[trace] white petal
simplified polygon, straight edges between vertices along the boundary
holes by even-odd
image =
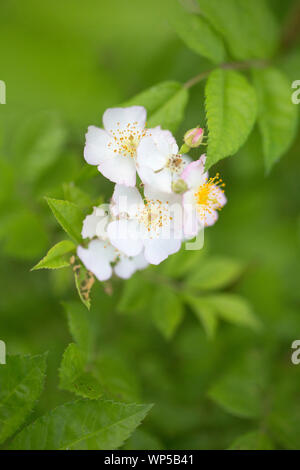
[[[180,248],[181,244],[181,240],[172,239],[172,238],[166,240],[156,238],[158,239],[152,239],[144,240],[145,251],[144,254],[146,260],[151,264],[157,265],[166,259],[169,255],[177,252]]]
[[[195,188],[203,184],[207,181],[208,176],[208,172],[204,172],[204,156],[202,156],[199,160],[195,161],[192,162],[187,165],[186,166],[181,175],[181,177],[187,184],[189,188]]]
[[[112,198],[112,203],[111,212],[116,216],[123,213],[127,213],[128,215],[133,216],[140,210],[144,207],[144,204],[141,195],[136,187],[128,187],[120,184],[116,184]]]
[[[177,194],[173,193],[169,193],[158,190],[153,186],[146,184],[144,188],[144,193],[145,197],[152,200],[157,201],[157,200],[167,204],[168,204],[169,207],[172,203],[173,204],[181,203],[181,196]]]
[[[82,231],[81,233],[83,238],[92,238],[96,236],[100,236],[99,233],[100,228],[106,226],[108,219],[108,218],[104,213],[103,211],[101,214],[101,209],[96,207],[95,207],[92,214],[88,215],[85,219],[84,218]]]
[[[162,169],[167,164],[168,158],[168,153],[162,153],[158,148],[153,138],[151,137],[143,137],[140,142],[137,149],[137,163],[139,167],[145,166],[150,168],[155,171]]]
[[[140,254],[132,258],[132,260],[134,263],[136,270],[141,270],[145,269],[148,265],[149,264],[146,260],[143,253],[140,253]]]
[[[115,266],[114,268],[115,272],[120,278],[127,279],[129,278],[135,273],[136,269],[133,259],[131,259],[127,257],[122,257]]]
[[[108,236],[112,245],[122,252],[128,256],[135,256],[139,254],[142,250],[143,246],[142,240],[140,238],[139,224],[134,220],[120,219],[110,223],[108,226],[107,231]]]
[[[167,130],[162,130],[160,126],[155,127],[157,128],[148,129],[147,134],[148,135],[150,135],[153,139],[158,149],[162,154],[169,155],[177,154],[178,152],[178,147],[175,139],[171,132]]]
[[[86,135],[86,142],[84,150],[84,157],[87,162],[92,165],[98,165],[107,159],[114,155],[114,144],[110,135],[102,129],[98,128],[94,126],[89,126]]]
[[[107,178],[113,182],[124,185],[129,186],[135,186],[136,180],[136,171],[135,164],[134,160],[130,157],[122,156],[118,155],[114,155],[113,157],[103,162],[98,166],[98,170]]]
[[[111,245],[104,242],[100,240],[92,240],[87,248],[85,248],[78,246],[77,250],[77,254],[87,269],[93,273],[99,281],[104,281],[110,278],[112,274],[112,269],[110,263],[115,259],[116,255],[115,249]]]
[[[183,220],[184,228],[184,232],[185,236],[189,238],[197,235],[199,231],[199,226],[200,228],[197,209],[195,202],[194,196],[192,191],[187,191],[183,196],[183,200],[184,222]]]
[[[138,169],[138,173],[142,181],[145,185],[152,186],[155,190],[167,193],[172,193],[172,176],[170,171],[166,167],[160,171],[156,173],[149,167],[142,166]]]
[[[121,108],[110,108],[106,110],[103,116],[103,124],[106,131],[109,132],[114,131],[118,129],[122,129],[126,128],[128,124],[133,125],[138,128],[144,128],[146,123],[146,108],[139,106],[131,106],[133,107]]]

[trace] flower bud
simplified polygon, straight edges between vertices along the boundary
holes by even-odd
[[[181,194],[187,191],[188,187],[186,183],[183,179],[178,179],[175,181],[173,181],[172,185],[172,189],[174,193],[179,194]]]
[[[185,144],[191,148],[195,148],[201,145],[204,135],[204,131],[202,128],[198,127],[185,132],[184,139]]]

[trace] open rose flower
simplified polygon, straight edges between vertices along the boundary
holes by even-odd
[[[86,142],[84,152],[84,157],[87,162],[92,165],[97,165],[100,172],[107,178],[113,182],[130,186],[135,186],[136,180],[136,153],[138,145],[146,134],[146,111],[144,107],[138,106],[123,108],[110,108],[105,111],[103,117],[103,123],[104,129],[99,128],[94,126],[90,126],[86,135]]]
[[[112,206],[111,210],[116,219],[108,224],[107,233],[112,245],[124,253],[128,256],[136,256],[143,252],[146,261],[152,264],[159,264],[170,255],[180,250],[182,234],[181,228],[176,219],[176,208],[177,196],[169,195],[167,200],[165,194],[158,193],[145,185],[144,191],[145,195],[145,200],[143,200],[137,188],[131,188],[121,185],[116,185],[112,200]],[[178,214],[181,215],[181,209]]]
[[[137,149],[137,167],[138,173],[143,183],[153,187],[158,191],[168,193],[172,193],[173,189],[173,183],[177,180],[184,169],[185,165],[190,161],[189,157],[178,154],[178,146],[175,139],[169,130],[162,130],[160,126],[149,130],[148,134],[142,139]]]
[[[223,183],[218,176],[208,179],[208,172],[204,171],[206,156],[202,155],[199,160],[189,163],[184,170],[181,176],[189,189],[183,195],[184,221],[184,232],[187,237],[191,237],[196,236],[201,228],[212,225],[218,220],[218,212],[227,202],[223,189]]]
[[[86,268],[94,274],[98,280],[103,281],[107,280],[112,276],[113,272],[118,276],[124,279],[128,279],[138,270],[145,269],[148,265],[142,253],[134,257],[129,257],[112,246],[106,234],[106,229],[109,218],[106,208],[99,207],[95,207],[92,214],[88,215],[83,222],[82,234],[83,238],[88,238],[92,239],[87,248],[80,246],[77,249],[77,254]]]

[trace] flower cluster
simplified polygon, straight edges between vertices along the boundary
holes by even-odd
[[[82,230],[82,238],[90,240],[87,247],[78,246],[77,254],[85,266],[101,281],[109,279],[114,272],[119,277],[127,279],[137,270],[145,269],[149,264],[158,265],[170,255],[179,251],[183,241],[195,237],[204,227],[214,224],[218,217],[218,212],[226,202],[222,182],[218,176],[210,179],[205,169],[205,154],[195,161],[180,152],[176,141],[171,132],[160,127],[146,128],[146,110],[138,105],[126,108],[113,108],[106,110],[103,116],[103,129],[91,125],[86,135],[84,158],[90,165],[97,165],[99,172],[115,184],[114,190],[110,204],[94,208],[93,213],[85,218]],[[190,148],[202,144],[203,130],[197,128],[186,133],[186,146]]]

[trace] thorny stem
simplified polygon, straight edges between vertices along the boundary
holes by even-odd
[[[265,60],[248,60],[250,61],[238,62],[230,62],[221,64],[218,68],[226,70],[242,70],[254,68],[263,68],[268,66],[269,62]],[[189,80],[184,84],[184,88],[188,89],[192,87],[208,77],[211,72],[217,68],[216,67],[199,74]]]

